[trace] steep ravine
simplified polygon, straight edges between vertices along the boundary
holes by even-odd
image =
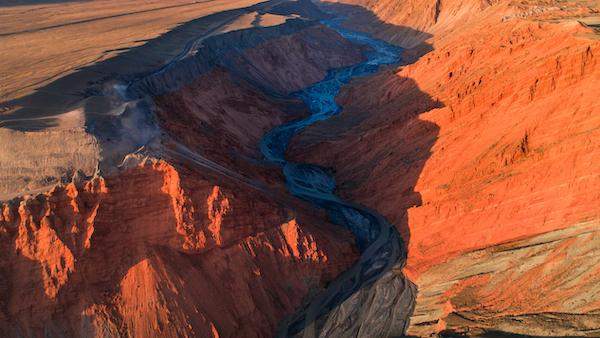
[[[331,70],[323,80],[292,95],[301,98],[309,108],[311,113],[308,117],[281,125],[269,131],[261,141],[261,150],[269,162],[279,165],[283,171],[289,191],[296,196],[308,201],[326,210],[332,221],[351,230],[356,237],[356,241],[361,252],[361,257],[355,264],[330,283],[324,291],[310,298],[305,306],[281,324],[277,333],[278,337],[287,337],[302,333],[303,337],[316,337],[321,334],[322,324],[330,312],[339,308],[360,290],[371,286],[394,268],[400,269],[406,258],[405,247],[396,228],[376,212],[350,201],[344,201],[335,195],[335,181],[327,171],[315,165],[288,162],[284,156],[290,140],[298,133],[315,122],[325,120],[341,112],[341,107],[334,101],[342,86],[354,78],[374,73],[382,66],[399,63],[401,49],[363,34],[341,28],[339,18],[325,21],[326,25],[336,30],[347,40],[368,46],[367,59],[363,62],[356,65]],[[410,299],[400,301],[393,299],[389,303],[365,304],[364,309],[370,312],[374,307],[379,311],[393,311],[397,313],[394,319],[384,318],[377,325],[373,325],[364,318],[356,318],[353,323],[326,328],[325,335],[338,336],[346,335],[355,336],[380,336],[399,335],[404,333],[405,320],[408,316],[412,303]],[[391,286],[398,283],[384,278],[388,291],[398,291]],[[358,312],[363,308],[361,304],[354,304],[353,312]],[[400,275],[395,277],[404,288],[405,284]]]

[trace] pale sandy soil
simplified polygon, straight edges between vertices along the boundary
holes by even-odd
[[[260,0],[216,0],[200,1],[178,0],[126,0],[122,1],[108,0],[83,2],[70,2],[17,6],[0,7],[0,73],[2,77],[0,84],[0,102],[4,102],[30,93],[34,90],[83,66],[107,59],[132,47],[139,46],[147,40],[154,38],[180,24],[196,18],[231,9],[245,7],[261,2]],[[152,60],[156,63],[163,62],[176,55],[181,50],[175,45],[170,48],[159,50]],[[11,107],[3,107],[6,112]]]
[[[225,25],[213,33],[216,35],[232,31],[245,29],[253,27],[264,27],[278,25],[285,23],[286,20],[290,18],[297,17],[296,15],[288,16],[279,15],[268,13],[260,13],[256,11],[241,16],[232,22]]]

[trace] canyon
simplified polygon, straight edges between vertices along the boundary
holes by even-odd
[[[600,91],[600,3],[592,0],[486,0],[188,1],[95,0],[40,3],[18,2],[0,5],[1,79],[0,92],[0,335],[8,337],[134,336],[151,337],[306,337],[599,336],[600,328],[600,109],[595,93]],[[30,21],[31,12],[44,20]]]

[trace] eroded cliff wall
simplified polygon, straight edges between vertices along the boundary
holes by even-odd
[[[229,182],[217,183],[214,176],[174,167],[166,162],[138,157],[129,159],[127,167],[117,176],[104,179],[98,178],[70,184],[34,198],[15,200],[3,206],[1,219],[2,271],[2,331],[4,336],[37,336],[45,334],[60,336],[191,336],[270,335],[281,317],[297,308],[303,296],[326,280],[332,278],[349,264],[355,256],[349,234],[328,232],[314,217],[302,215],[253,189]]]
[[[417,285],[418,293],[407,334],[425,336],[446,331],[473,334],[491,331],[550,336],[597,335],[600,329],[598,294],[600,227],[599,191],[600,175],[599,133],[600,113],[595,93],[599,90],[600,67],[597,62],[600,46],[597,32],[572,17],[597,11],[581,1],[563,8],[553,3],[484,3],[479,13],[461,2],[441,1],[441,8],[465,8],[472,18],[463,26],[462,11],[440,12],[437,22],[429,21],[429,53],[420,46],[406,52],[407,61],[426,52],[415,62],[351,84],[339,97],[344,113],[305,131],[295,145],[291,155],[296,159],[334,168],[341,193],[382,213],[398,227],[408,243],[407,277]],[[419,27],[414,20],[422,13],[426,19],[431,8],[424,6],[420,12],[410,1],[367,2],[367,9],[390,25]],[[444,15],[454,15],[460,26],[440,26]],[[384,34],[379,35],[403,43],[401,38]],[[400,10],[381,12],[386,5]],[[409,20],[401,13],[412,13]]]

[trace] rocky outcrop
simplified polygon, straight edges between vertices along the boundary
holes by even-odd
[[[76,336],[134,335],[191,336],[269,335],[281,317],[297,308],[303,296],[344,269],[355,255],[349,235],[340,229],[333,233],[313,218],[299,214],[251,188],[227,183],[216,184],[212,178],[184,169],[179,170],[164,161],[139,158],[131,159],[119,175],[105,179],[97,178],[69,184],[38,196],[11,201],[3,206],[0,222],[0,244],[2,248],[2,336],[37,336],[42,334]]]
[[[310,162],[334,168],[343,195],[376,210],[398,226],[408,244],[407,276],[418,288],[416,304],[406,333],[421,336],[445,333],[475,334],[494,331],[539,335],[597,335],[600,328],[597,287],[598,276],[597,231],[600,220],[597,189],[600,171],[598,153],[598,110],[594,93],[598,88],[599,67],[596,59],[600,51],[596,32],[568,17],[585,10],[566,8],[562,11],[537,3],[543,10],[529,12],[534,4],[514,6],[505,2],[486,4],[486,9],[459,30],[438,28],[427,42],[435,49],[413,63],[351,84],[339,98],[345,110],[339,117],[310,128],[297,140],[291,155],[298,161]],[[442,9],[453,4],[441,1]],[[393,2],[401,8],[405,2]],[[445,14],[441,10],[437,24]]]
[[[323,25],[318,25],[307,29],[301,34],[290,35],[271,40],[247,50],[233,61],[227,68],[234,70],[236,74],[241,74],[252,82],[257,84],[266,91],[281,94],[287,94],[297,91],[323,79],[329,69],[337,68],[353,64],[362,59],[362,46],[355,45],[344,39],[335,31]]]
[[[177,91],[155,98],[156,128],[162,132],[162,141],[144,151],[165,160],[130,154],[110,176],[89,178],[77,172],[73,182],[46,193],[12,200],[3,205],[0,221],[2,251],[7,254],[1,259],[2,291],[1,333],[6,336],[35,336],[47,333],[62,336],[220,336],[242,334],[246,336],[270,336],[279,321],[298,307],[303,299],[349,266],[357,257],[352,236],[344,230],[322,221],[308,208],[265,190],[264,185],[276,187],[281,182],[274,171],[257,166],[259,139],[266,130],[295,116],[282,110],[293,102],[271,99],[249,84],[220,68],[209,72]],[[181,146],[223,168],[203,167],[186,158],[172,158],[165,149]],[[257,184],[239,181],[239,176]]]
[[[597,270],[600,238],[597,220],[570,225],[566,228],[469,252],[447,260],[429,269],[417,278],[421,291],[417,298],[417,307],[412,316],[412,324],[408,333],[419,336],[426,336],[440,330],[449,330],[465,334],[475,334],[487,331],[500,331],[539,336],[598,336],[598,284],[600,280]]]

